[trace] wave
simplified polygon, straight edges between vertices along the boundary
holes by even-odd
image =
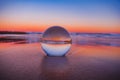
[[[75,44],[83,46],[87,45],[90,46],[111,46],[120,47],[120,34],[108,33],[104,34],[106,33],[71,33],[72,43],[73,44]],[[25,44],[30,43],[36,43],[41,42],[41,40],[42,32],[41,34],[39,33],[29,33],[25,34],[0,34],[0,43],[12,42],[17,43],[25,43],[23,44],[27,43]]]

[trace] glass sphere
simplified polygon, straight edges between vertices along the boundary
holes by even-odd
[[[54,26],[49,28],[43,33],[42,38],[41,46],[44,51],[47,55],[48,56],[65,56],[65,55],[69,50],[71,46],[71,42],[72,40],[69,33],[67,32],[68,31],[63,28],[59,26]]]

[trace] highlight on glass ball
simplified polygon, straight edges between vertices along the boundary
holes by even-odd
[[[63,28],[59,26],[53,26],[49,28],[43,33],[42,37],[41,46],[43,50],[46,54],[48,56],[65,56],[69,50],[71,46],[72,40],[69,33],[68,32],[68,31]]]

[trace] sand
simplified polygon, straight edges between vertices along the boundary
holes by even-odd
[[[106,46],[90,46],[82,45],[84,46],[73,44],[72,45],[72,46],[70,50],[66,56],[64,57],[50,57],[46,56],[46,55],[41,48],[40,43],[24,44],[4,43],[0,43],[0,80],[120,80],[120,47]]]

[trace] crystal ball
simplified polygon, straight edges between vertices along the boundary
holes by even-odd
[[[53,26],[49,28],[43,33],[42,37],[41,46],[43,50],[46,54],[48,56],[65,56],[69,50],[71,46],[72,40],[70,36],[70,35],[67,30],[62,27],[58,26]]]

